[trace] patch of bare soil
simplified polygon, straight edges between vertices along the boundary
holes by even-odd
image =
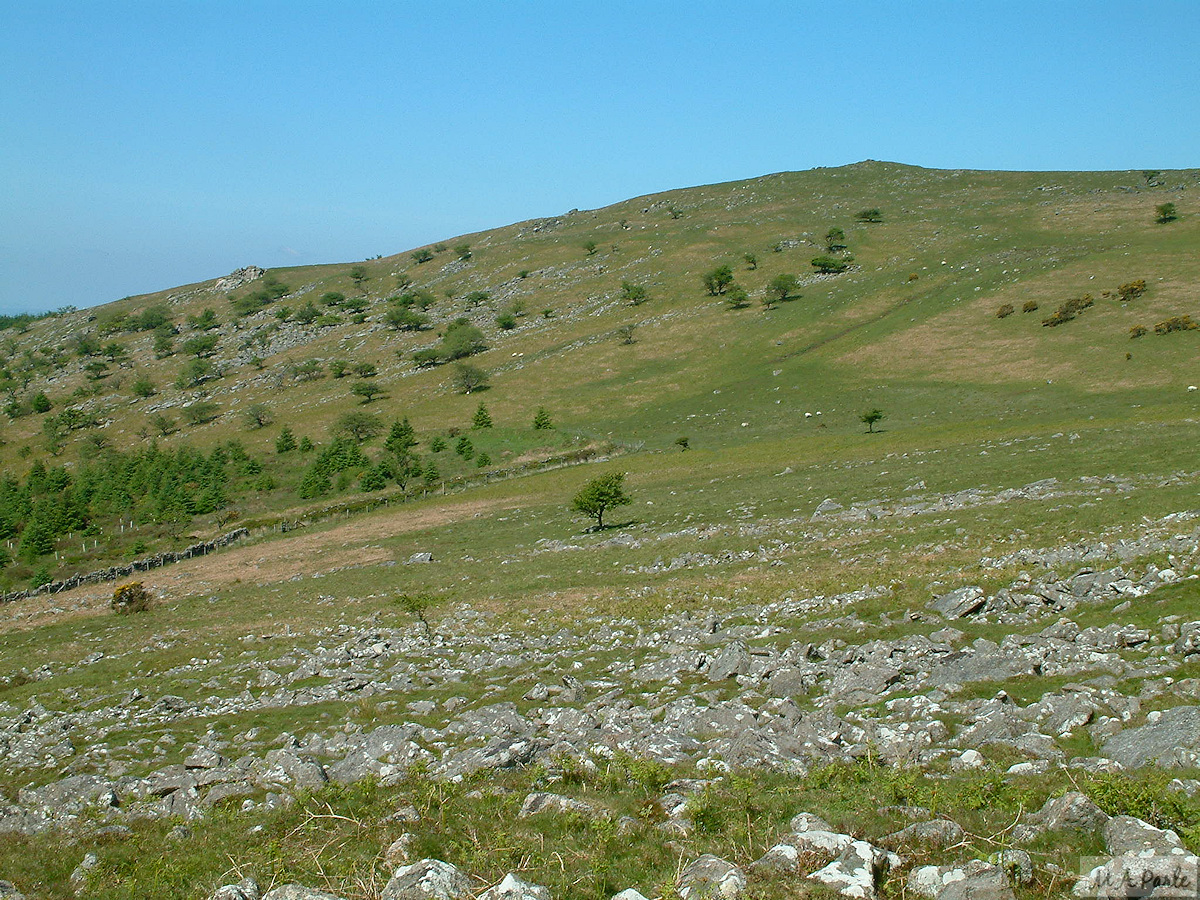
[[[472,500],[415,509],[404,506],[387,508],[337,525],[288,535],[261,543],[234,547],[128,578],[141,581],[158,596],[185,596],[236,583],[266,585],[317,572],[380,563],[391,559],[391,553],[372,543],[392,536],[433,528],[476,517],[492,510],[518,508],[525,499],[512,497],[493,500]],[[92,585],[53,595],[44,595],[0,606],[0,633],[30,629],[43,625],[106,612],[115,583]]]

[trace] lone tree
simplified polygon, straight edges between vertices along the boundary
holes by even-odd
[[[625,473],[619,472],[597,477],[588,482],[571,501],[571,509],[589,517],[595,518],[597,523],[595,527],[598,531],[604,529],[603,516],[608,509],[631,504],[632,500],[623,490]]]
[[[785,273],[774,277],[767,286],[767,296],[778,302],[786,302],[799,285],[799,281],[795,275]]]
[[[368,404],[373,401],[376,397],[383,393],[383,388],[373,381],[361,381],[354,384],[351,389],[351,393],[355,395],[363,398],[363,403]]]
[[[624,281],[621,288],[622,292],[621,296],[623,301],[635,306],[645,302],[648,298],[648,294],[646,288],[642,285],[636,284],[628,281]]]
[[[885,414],[877,408],[864,413],[860,417],[860,421],[867,425],[869,433],[873,433],[873,426],[885,417]]]
[[[1175,203],[1171,202],[1167,202],[1156,206],[1156,223],[1161,224],[1167,224],[1171,222],[1176,221],[1178,217]]]
[[[703,275],[702,281],[710,296],[723,295],[734,282],[734,274],[731,267],[727,265],[722,265]]]
[[[826,248],[829,253],[838,253],[847,249],[846,239],[845,234],[843,229],[833,225],[827,232],[825,236]]]
[[[486,389],[488,385],[488,377],[482,369],[466,363],[458,363],[455,367],[455,372],[453,378],[453,386],[456,392],[464,394],[469,394],[474,391]]]
[[[881,210],[877,208],[865,209],[857,213],[855,217],[859,222],[876,224],[881,223],[883,219]]]
[[[543,407],[539,407],[534,417],[532,426],[534,430],[548,430],[553,428],[552,420],[547,410]]]

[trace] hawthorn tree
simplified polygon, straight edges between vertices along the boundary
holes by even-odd
[[[354,384],[350,392],[355,395],[363,398],[363,403],[368,404],[373,401],[376,397],[383,393],[383,389],[377,383],[370,381],[361,381]]]
[[[331,430],[334,435],[345,435],[357,443],[361,443],[379,434],[383,427],[381,422],[376,416],[365,412],[356,411],[343,414],[334,424]]]
[[[783,273],[774,277],[767,285],[768,296],[773,297],[776,302],[786,302],[799,285],[799,281],[795,275]]]
[[[1168,202],[1156,206],[1156,218],[1155,220],[1157,224],[1167,224],[1174,221],[1178,218],[1176,205],[1172,202]]]
[[[723,295],[734,282],[734,274],[731,267],[727,265],[722,265],[705,274],[702,279],[704,285],[710,296]]]
[[[864,412],[860,417],[860,421],[867,425],[869,433],[873,433],[873,426],[884,418],[885,414],[877,408]]]
[[[453,386],[457,393],[468,394],[474,391],[486,389],[488,385],[488,379],[486,374],[481,368],[465,363],[458,363],[455,367],[455,372],[453,378]]]
[[[604,529],[603,516],[610,509],[630,504],[633,500],[623,491],[624,473],[619,472],[597,477],[589,481],[574,497],[571,502],[571,509],[596,520],[596,531]]]

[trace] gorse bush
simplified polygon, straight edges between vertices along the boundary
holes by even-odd
[[[110,607],[119,614],[127,614],[146,611],[150,607],[151,595],[141,582],[130,582],[115,589],[110,601]]]

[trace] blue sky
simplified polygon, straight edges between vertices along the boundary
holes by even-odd
[[[661,190],[875,158],[933,167],[1042,170],[1200,167],[1200,2],[1022,2],[601,2],[403,3],[51,2],[0,0],[0,313],[83,306],[218,276],[246,264],[273,266],[366,259],[508,222],[606,204]]]

